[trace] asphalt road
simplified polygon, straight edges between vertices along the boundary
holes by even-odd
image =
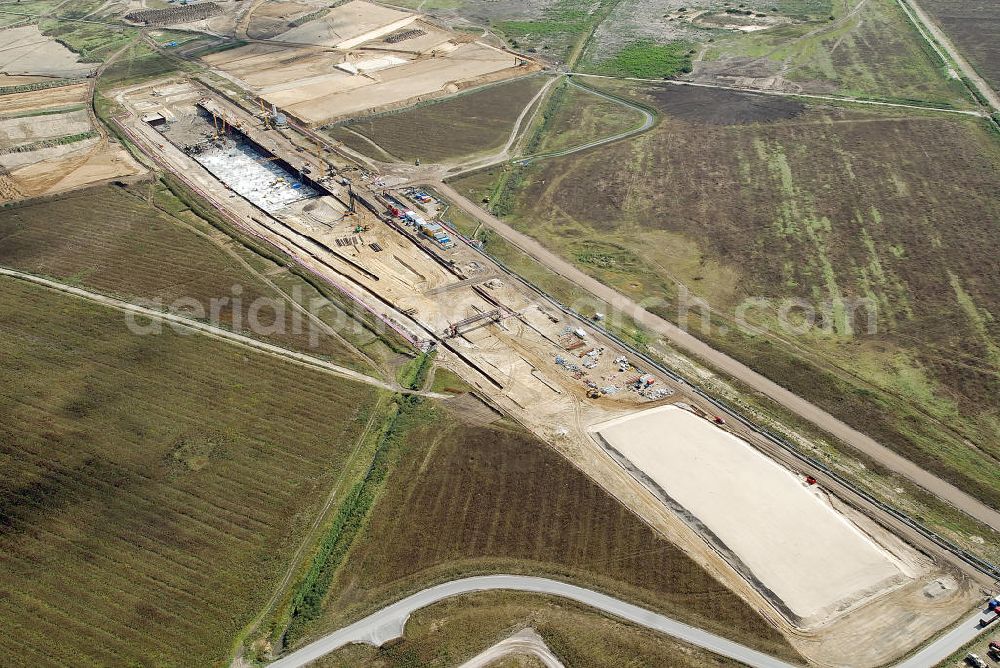
[[[447,598],[471,592],[494,590],[512,590],[552,595],[578,602],[715,653],[741,662],[754,668],[791,668],[789,664],[729,640],[645,609],[588,589],[545,578],[507,575],[495,575],[465,578],[441,584],[416,593],[361,620],[308,645],[271,664],[270,668],[299,668],[349,643],[365,643],[378,646],[403,635],[405,623],[413,612]]]
[[[733,377],[867,455],[886,468],[905,477],[926,490],[1000,532],[1000,513],[953,485],[931,473],[848,425],[836,417],[724,353],[715,349],[688,332],[639,306],[636,302],[587,274],[531,237],[515,229],[481,208],[446,183],[429,184],[446,198],[548,268],[606,302],[615,309],[728,375]]]
[[[322,638],[270,664],[270,668],[299,668],[350,643],[366,643],[377,647],[403,635],[405,625],[410,615],[422,608],[457,595],[487,590],[506,590],[545,594],[572,600],[755,668],[789,668],[790,664],[742,645],[643,608],[588,589],[546,578],[508,575],[495,575],[464,578],[425,589]],[[927,668],[938,664],[981,633],[978,623],[981,613],[977,611],[917,653],[897,664],[894,668]]]

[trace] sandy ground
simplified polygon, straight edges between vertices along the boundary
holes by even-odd
[[[44,139],[83,133],[91,129],[90,117],[86,109],[64,113],[4,119],[0,117],[0,147],[7,146],[14,146]]]
[[[378,38],[405,27],[417,19],[418,15],[381,6],[359,0],[353,0],[331,10],[322,17],[291,29],[281,34],[276,38],[284,42],[329,46],[341,49],[348,49]]]
[[[0,202],[58,193],[76,189],[111,179],[139,174],[145,170],[126,151],[116,144],[107,144],[96,138],[74,144],[17,155],[30,156],[30,161],[10,170],[9,175],[4,177],[5,185],[0,193]]]
[[[513,657],[522,656],[532,657],[545,668],[565,668],[559,659],[548,647],[541,636],[532,627],[520,631],[492,646],[463,664],[458,668],[485,668],[489,666],[499,666],[502,659],[509,660]]]
[[[961,574],[937,562],[919,579],[840,616],[824,626],[807,630],[795,628],[776,606],[696,531],[616,461],[592,438],[587,428],[633,413],[643,402],[633,391],[587,402],[584,381],[553,363],[557,353],[581,363],[584,349],[565,351],[560,344],[566,323],[559,312],[539,303],[482,256],[462,246],[438,253],[441,259],[460,269],[469,279],[459,283],[450,273],[402,236],[360,210],[358,218],[344,218],[341,212],[310,199],[280,211],[285,230],[278,236],[270,217],[235,195],[157,131],[133,117],[123,123],[130,136],[238,222],[290,253],[296,253],[284,238],[292,230],[309,233],[330,247],[330,253],[307,241],[299,241],[316,256],[299,252],[301,264],[323,279],[340,286],[406,337],[424,337],[422,326],[437,332],[458,319],[493,307],[473,290],[481,287],[487,297],[521,314],[450,340],[456,352],[441,348],[438,358],[568,458],[759,611],[819,666],[878,666],[912,647],[923,636],[965,614],[975,594]],[[292,133],[251,132],[268,148],[313,164],[314,174],[326,171],[310,158],[309,142]],[[165,104],[176,98],[171,110],[180,116],[182,95],[150,95],[157,83],[148,83],[115,98],[138,114],[148,111],[147,103]],[[594,346],[607,346],[601,365],[588,373],[601,383],[613,372],[614,344],[590,330]],[[957,586],[935,590],[937,597],[929,602],[922,588],[930,581],[953,573]],[[344,248],[334,240],[355,235],[361,244]],[[361,275],[347,261],[363,264],[377,279]],[[457,359],[458,350],[483,371],[476,371]],[[674,386],[685,401],[699,403],[681,386]],[[878,542],[894,553],[899,548],[879,535]],[[356,189],[369,179],[365,174],[353,175]],[[190,105],[203,93],[192,89],[185,104]],[[360,234],[354,229],[362,222],[372,227]]]
[[[98,66],[93,63],[79,63],[77,55],[53,39],[42,34],[34,24],[0,31],[0,71],[13,75],[47,75],[63,77],[83,77],[89,75]]]
[[[82,103],[87,100],[89,92],[88,84],[82,83],[73,85],[21,93],[8,94],[0,96],[0,115],[11,115],[36,110],[59,107]]]
[[[766,590],[772,593],[802,626],[812,626],[826,621],[833,615],[916,575],[831,506],[826,498],[795,475],[733,435],[689,411],[669,406],[642,412],[598,427],[600,436],[658,486],[683,514],[705,527],[718,548],[738,562]]]

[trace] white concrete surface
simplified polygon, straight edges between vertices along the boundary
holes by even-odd
[[[638,477],[660,489],[690,522],[705,527],[700,531],[740,571],[756,580],[763,593],[785,607],[795,621],[805,627],[823,622],[831,616],[908,579],[902,564],[845,516],[834,509],[821,491],[735,436],[698,415],[675,406],[664,406],[620,418],[593,428],[603,440],[641,472]]]
[[[503,657],[514,655],[526,655],[535,657],[547,668],[566,668],[559,659],[548,647],[541,636],[532,627],[520,631],[488,648],[468,661],[462,664],[459,668],[485,668]]]
[[[265,157],[243,144],[230,143],[224,148],[213,147],[193,156],[195,160],[201,164],[236,192],[266,211],[272,213],[300,200],[318,196],[318,192],[306,185],[299,182],[296,176],[288,172],[273,161],[264,161]]]

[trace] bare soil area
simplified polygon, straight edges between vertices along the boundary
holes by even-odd
[[[448,41],[447,47],[428,55],[405,58],[403,63],[388,67],[371,74],[354,74],[336,69],[337,65],[357,61],[340,53],[254,44],[205,57],[206,62],[240,80],[271,103],[310,124],[325,124],[347,116],[369,114],[382,110],[401,107],[493,80],[497,80],[532,70],[518,66],[520,60],[511,54],[477,43],[454,44]]]
[[[95,63],[79,63],[79,56],[52,38],[42,34],[36,25],[29,25],[0,31],[0,70],[11,75],[43,75],[63,77],[82,77],[91,74],[95,68]]]
[[[89,89],[88,84],[84,83],[21,93],[15,93],[0,96],[0,115],[6,116],[81,103],[87,100]]]

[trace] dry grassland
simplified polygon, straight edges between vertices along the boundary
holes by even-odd
[[[208,312],[213,299],[229,299],[218,311],[221,326],[232,326],[234,318],[244,327],[248,321],[250,308],[257,299],[264,297],[284,301],[282,296],[244,265],[239,257],[183,226],[182,222],[209,233],[211,229],[158,183],[132,192],[115,187],[104,187],[6,209],[0,215],[0,264],[55,278],[128,299],[157,300],[165,307],[180,299],[192,299]],[[284,323],[281,330],[265,337],[274,343],[330,358],[372,372],[357,356],[337,340],[323,333],[314,346],[304,324],[300,333],[293,330],[292,311],[290,306],[279,319],[270,307],[260,312],[261,324]],[[241,299],[239,311],[234,313],[233,298]],[[172,216],[150,205],[150,200],[170,212]]]
[[[919,0],[918,5],[932,16],[945,32],[953,43],[972,64],[980,75],[987,80],[994,89],[1000,91],[1000,7],[995,3],[983,2],[976,0]]]
[[[0,347],[7,353],[0,358],[0,463],[5,471],[0,491],[0,624],[17,642],[4,653],[7,666],[76,665],[224,666],[235,635],[266,601],[327,490],[339,474],[374,397],[373,391],[205,337],[172,334],[138,337],[128,332],[122,314],[6,278],[0,291]]]
[[[492,86],[455,97],[398,112],[365,119],[353,120],[337,128],[334,136],[349,143],[350,131],[361,134],[401,161],[441,162],[503,147],[509,136],[514,123],[525,107],[546,82],[546,77],[537,76]],[[374,153],[371,144],[355,139],[350,145],[364,153]]]

